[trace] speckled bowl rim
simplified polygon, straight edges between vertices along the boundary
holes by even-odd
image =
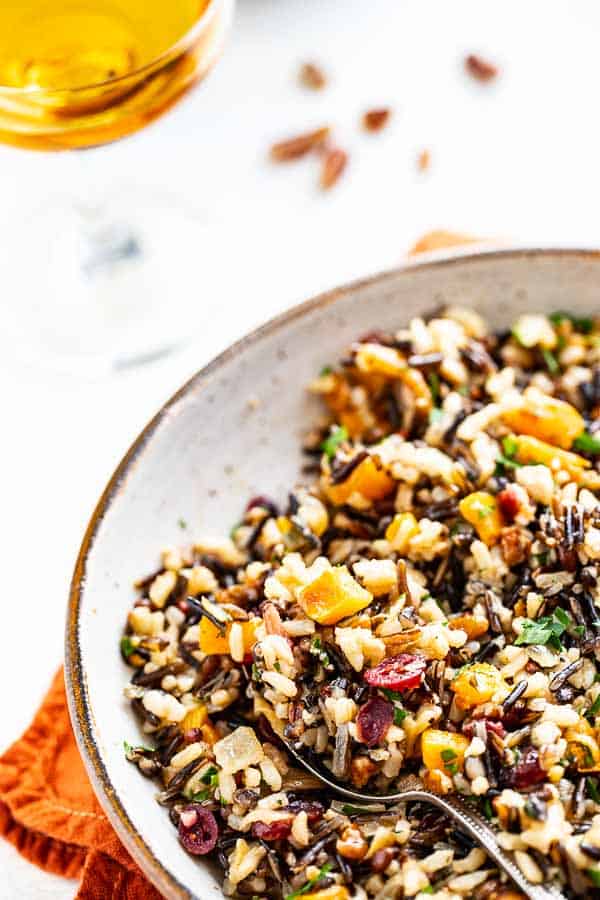
[[[152,852],[133,824],[102,760],[96,739],[79,639],[79,619],[87,572],[87,562],[100,526],[112,503],[124,488],[129,472],[140,460],[154,433],[165,417],[185,396],[198,389],[207,378],[220,370],[229,360],[266,337],[282,331],[294,321],[305,316],[315,309],[333,305],[348,294],[414,272],[477,264],[491,259],[554,258],[567,257],[589,260],[600,263],[600,250],[586,248],[531,246],[490,247],[472,244],[446,251],[422,254],[399,267],[358,280],[316,296],[275,317],[234,343],[190,378],[161,408],[136,439],[119,464],[96,505],[83,538],[72,578],[68,605],[65,641],[65,678],[70,716],[78,745],[91,782],[100,803],[122,842],[143,871],[159,891],[172,900],[188,900],[194,896]]]

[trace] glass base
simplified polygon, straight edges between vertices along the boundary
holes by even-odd
[[[209,288],[219,276],[221,242],[209,240],[213,232],[199,214],[163,199],[137,192],[134,199],[129,194],[107,202],[50,204],[30,215],[19,225],[14,223],[0,250],[4,284],[10,287],[10,297],[5,294],[0,305],[0,328],[7,350],[28,364],[58,371],[95,376],[122,370],[160,358],[184,345],[199,331],[214,307],[209,300],[215,293]]]

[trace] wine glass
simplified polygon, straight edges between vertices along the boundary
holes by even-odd
[[[0,251],[4,282],[10,285],[11,301],[0,304],[0,328],[9,347],[27,361],[51,368],[92,375],[130,366],[169,352],[186,339],[190,292],[201,224],[195,211],[151,189],[105,197],[107,190],[81,190],[67,203],[41,201],[39,208],[24,211],[21,224],[11,222],[11,230]],[[110,143],[133,133],[163,114],[208,73],[221,52],[232,19],[234,0],[52,0],[21,0],[0,6],[0,142],[29,150],[80,150]],[[88,184],[94,183],[94,154],[76,154]]]

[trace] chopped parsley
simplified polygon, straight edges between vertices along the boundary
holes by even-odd
[[[285,900],[296,900],[294,899],[306,893],[320,881],[324,876],[328,874],[332,867],[332,863],[327,863],[322,866],[317,875],[310,879],[299,889],[285,896]]]
[[[487,796],[482,802],[482,810],[485,817],[489,820],[493,819],[494,814],[492,806],[490,799]]]
[[[207,788],[199,792],[194,793],[191,798],[192,802],[201,802],[208,799],[211,794],[210,788]]]
[[[255,662],[254,664],[253,662],[251,670],[251,677],[253,681],[258,682],[262,681],[262,675]]]
[[[503,451],[496,460],[497,466],[497,470],[495,474],[499,475],[503,474],[502,467],[507,468],[517,468],[523,465],[514,458],[518,452],[519,446],[516,438],[509,435],[502,440]]]
[[[444,767],[447,772],[451,775],[453,775],[457,774],[458,770],[458,764],[456,763],[445,763]]]
[[[123,656],[127,659],[131,656],[136,649],[131,640],[129,636],[122,636],[120,644],[120,648]]]
[[[123,746],[125,754],[127,755],[133,752],[140,751],[150,752],[154,752],[153,749],[142,745],[136,745],[136,746],[129,744],[125,739],[123,742]]]
[[[560,368],[558,361],[553,353],[549,350],[543,347],[541,351],[545,364],[550,374],[554,375],[559,372]]]
[[[347,429],[343,426],[336,425],[331,428],[329,436],[325,439],[321,445],[321,450],[326,454],[329,459],[333,459],[340,444],[347,440],[349,436]]]
[[[586,432],[584,432],[577,437],[573,443],[573,449],[581,451],[589,454],[596,455],[600,454],[600,439]]]
[[[218,783],[218,771],[216,767],[212,766],[200,777],[202,782],[211,786],[216,786]]]
[[[595,886],[600,887],[600,869],[594,868],[587,868],[585,871],[587,875]]]
[[[428,885],[424,888],[421,888],[419,892],[423,894],[433,894],[434,892],[434,888],[432,885]]]
[[[436,372],[431,372],[428,378],[428,382],[434,406],[438,406],[439,401],[440,397],[440,382],[439,377]]]
[[[582,637],[585,633],[585,625],[576,625],[572,630],[574,634],[578,637]]]
[[[408,713],[405,710],[398,707],[394,707],[393,718],[394,724],[398,726],[402,724]]]
[[[575,330],[588,335],[593,329],[593,319],[588,317],[578,317],[563,311],[557,311],[548,316],[549,319],[553,325],[557,326],[566,321],[570,322]]]
[[[386,696],[386,698],[392,701],[403,701],[403,697],[402,693],[390,689],[384,688],[380,688],[381,692]]]
[[[592,778],[588,777],[586,780],[587,792],[591,799],[596,803],[600,803],[600,792],[598,788],[598,784],[596,780]]]
[[[178,521],[178,525],[181,530],[186,530],[187,528],[187,522],[184,518],[179,518]]]
[[[535,621],[527,619],[523,621],[523,630],[515,641],[515,645],[524,645],[547,644],[556,650],[562,650],[560,638],[572,622],[570,615],[558,607],[551,616],[543,617]]]
[[[327,376],[327,375],[332,374],[333,370],[331,366],[327,365],[323,366],[319,373],[321,378],[322,377]]]
[[[330,662],[329,656],[322,646],[321,639],[318,637],[313,639],[309,651],[312,655],[316,656],[323,666],[327,666]]]
[[[456,759],[457,755],[455,751],[450,748],[445,748],[447,749],[442,750],[440,754],[441,757],[444,762],[448,762]]]

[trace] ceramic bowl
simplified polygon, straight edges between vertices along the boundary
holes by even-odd
[[[521,310],[548,311],[565,308],[580,314],[596,311],[600,281],[600,255],[591,252],[556,250],[497,250],[421,261],[320,296],[282,315],[234,345],[196,375],[159,411],[125,456],[100,499],[83,540],[72,583],[66,634],[66,669],[71,716],[80,749],[99,800],[127,848],[159,890],[168,898],[208,898],[221,896],[219,874],[205,862],[185,854],[165,810],[155,802],[156,785],[144,779],[124,757],[123,740],[139,740],[138,726],[122,693],[130,674],[118,651],[119,637],[133,597],[132,581],[156,568],[158,548],[204,533],[227,534],[250,496],[261,492],[282,500],[300,473],[299,440],[315,412],[304,387],[324,365],[336,361],[353,338],[373,328],[395,328],[446,301],[475,307],[495,326],[508,325]],[[179,521],[189,523],[183,533]]]

